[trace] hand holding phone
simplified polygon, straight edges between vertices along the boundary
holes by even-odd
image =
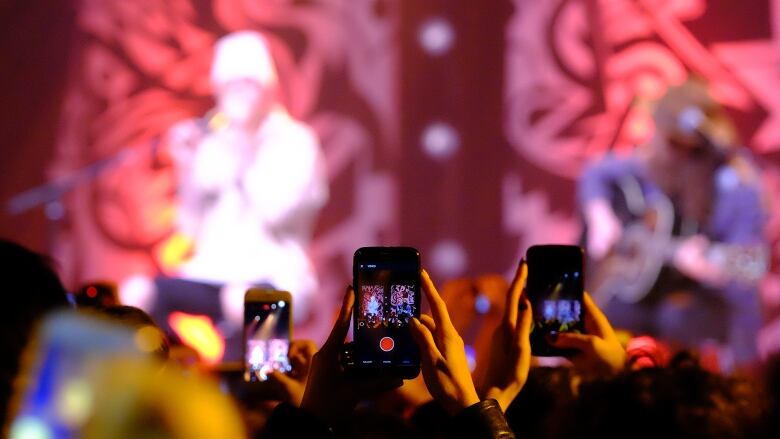
[[[585,293],[583,297],[583,304],[585,312],[585,328],[588,334],[568,333],[560,333],[552,344],[555,348],[578,352],[571,359],[577,369],[581,372],[590,375],[607,375],[619,372],[624,369],[626,360],[626,351],[618,339],[616,334],[608,320],[589,295]]]
[[[355,294],[352,287],[348,287],[335,323],[327,340],[313,358],[301,406],[331,425],[343,419],[351,414],[358,402],[402,385],[402,380],[398,377],[379,375],[356,376],[346,373],[342,366],[341,359],[345,339],[348,333],[355,303]]]
[[[624,368],[626,354],[607,318],[584,290],[583,250],[577,246],[541,245],[529,248],[527,252],[528,274],[526,292],[533,311],[533,329],[530,336],[533,356],[568,356],[580,371],[589,374],[616,373]]]

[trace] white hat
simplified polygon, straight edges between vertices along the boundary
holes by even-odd
[[[242,79],[253,79],[264,85],[275,85],[277,80],[276,70],[265,38],[257,32],[251,31],[240,31],[223,36],[217,41],[210,76],[212,85],[217,86],[233,80]]]

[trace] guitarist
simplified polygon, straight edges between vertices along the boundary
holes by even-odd
[[[578,185],[578,196],[585,223],[585,239],[590,259],[591,279],[611,278],[614,292],[605,287],[589,285],[615,326],[659,337],[678,347],[700,347],[703,342],[715,341],[725,347],[722,366],[749,364],[756,359],[755,338],[762,322],[757,284],[768,266],[768,247],[763,228],[768,216],[761,195],[760,176],[745,148],[737,147],[735,131],[724,110],[711,99],[704,84],[692,79],[679,86],[673,87],[658,101],[653,114],[655,132],[649,142],[638,147],[627,157],[607,155],[584,170]],[[639,272],[655,263],[657,267],[643,293],[630,283],[642,276],[620,279],[621,274]],[[635,230],[637,225],[650,231],[644,238],[630,240],[628,226]]]

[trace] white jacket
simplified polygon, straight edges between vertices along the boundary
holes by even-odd
[[[179,163],[180,177],[179,193],[181,202],[178,218],[181,231],[195,239],[194,256],[180,268],[180,275],[190,279],[223,284],[250,283],[271,283],[274,287],[292,292],[298,310],[305,314],[305,305],[318,286],[315,270],[306,252],[316,215],[329,197],[324,160],[316,137],[309,128],[293,119],[282,109],[278,107],[268,115],[254,135],[236,133],[229,130],[211,132],[198,144],[190,163]]]

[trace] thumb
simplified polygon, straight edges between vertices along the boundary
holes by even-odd
[[[342,305],[335,323],[328,338],[320,350],[325,351],[331,354],[336,354],[343,344],[350,327],[352,313],[355,302],[355,295],[352,286],[347,286]]]
[[[555,339],[551,340],[551,344],[557,348],[574,349],[581,351],[589,352],[593,350],[593,345],[596,338],[592,335],[572,333],[559,333]]]
[[[528,273],[526,260],[521,260],[509,289],[506,299],[504,314],[505,323],[511,327],[515,326],[517,319],[518,307],[522,300],[523,293],[526,285],[527,271]]]
[[[516,331],[522,341],[530,340],[530,335],[533,324],[533,314],[530,302],[527,297],[523,294],[520,299],[519,304],[519,314]]]

